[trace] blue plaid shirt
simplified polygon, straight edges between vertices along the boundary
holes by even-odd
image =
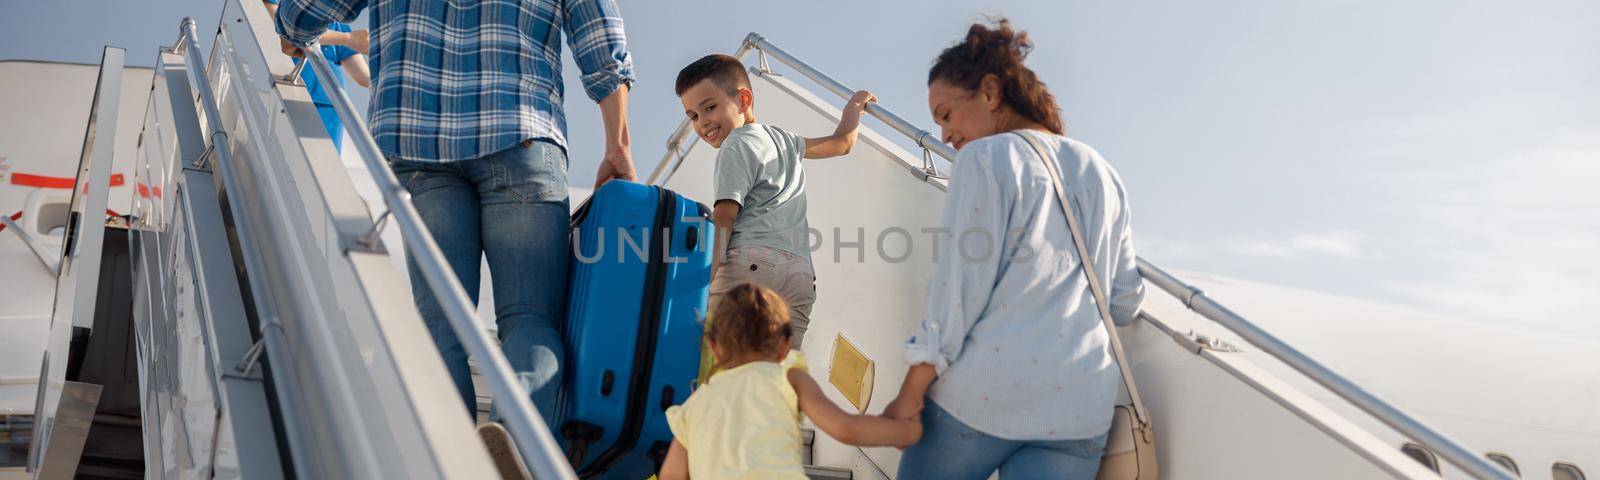
[[[587,95],[597,102],[635,80],[619,10],[613,0],[486,0],[467,2],[440,0],[371,0],[370,61],[374,75],[368,115],[370,128],[382,152],[394,158],[418,161],[458,161],[489,155],[531,138],[547,138],[566,148],[560,37],[564,31],[575,56]],[[325,31],[329,22],[352,22],[370,0],[282,0],[276,19],[277,32],[294,45],[307,45]]]

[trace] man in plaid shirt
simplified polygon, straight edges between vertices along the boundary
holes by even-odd
[[[594,186],[612,178],[634,179],[626,114],[629,85],[635,81],[620,14],[613,0],[485,0],[468,2],[431,0],[283,0],[275,20],[286,52],[293,55],[323,32],[329,22],[350,22],[371,3],[370,55],[373,77],[369,122],[372,133],[469,296],[478,297],[480,256],[486,255],[493,279],[496,319],[504,351],[544,418],[552,418],[555,392],[561,383],[563,348],[557,325],[564,319],[569,257],[567,165],[560,40],[564,32],[581,71],[586,94],[600,105],[605,132],[605,152]],[[412,259],[407,258],[415,301],[469,412],[475,411],[475,398],[466,353]]]

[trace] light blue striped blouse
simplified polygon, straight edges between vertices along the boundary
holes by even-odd
[[[905,348],[908,362],[933,364],[940,375],[929,391],[930,399],[968,426],[997,437],[1015,440],[1061,440],[1093,437],[1107,432],[1121,379],[1074,247],[1064,214],[1060,213],[1045,166],[1024,139],[1008,132],[968,143],[958,154],[948,188],[942,223],[954,241],[939,242],[934,277],[929,283],[924,318]],[[1043,132],[1025,131],[1038,137],[1059,164],[1068,193],[1073,200],[1098,274],[1108,286],[1113,319],[1121,326],[1133,321],[1143,297],[1142,281],[1136,270],[1127,195],[1119,176],[1095,150],[1081,142]]]

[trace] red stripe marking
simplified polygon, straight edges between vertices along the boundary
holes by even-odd
[[[22,211],[18,211],[11,215],[10,214],[10,218],[13,222],[19,220],[22,216],[23,212]],[[0,232],[3,232],[7,225],[3,223],[0,223]]]
[[[72,188],[75,182],[73,178],[52,177],[28,174],[24,173],[13,173],[11,176],[11,184],[18,185],[45,188],[68,189]]]
[[[61,189],[71,189],[76,182],[75,178],[61,177],[55,177],[22,173],[12,173],[11,178],[11,184],[31,187]],[[124,175],[120,173],[111,174],[110,186],[115,187],[124,185],[125,181]]]
[[[142,182],[136,184],[136,189],[137,195],[143,198],[149,198],[153,195],[156,198],[162,198],[162,189],[158,186],[152,187]]]

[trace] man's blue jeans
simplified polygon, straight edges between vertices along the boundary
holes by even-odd
[[[905,449],[900,461],[898,477],[912,479],[985,479],[998,470],[1000,479],[1054,479],[1093,480],[1097,474],[1107,438],[1106,434],[1087,439],[1052,441],[1015,441],[994,437],[963,424],[931,400],[927,398],[921,416],[923,434],[917,443]]]
[[[407,188],[421,217],[458,279],[476,302],[480,283],[480,255],[486,255],[492,278],[496,320],[504,354],[547,421],[553,421],[555,394],[561,383],[564,350],[559,328],[565,317],[569,256],[569,212],[565,154],[560,147],[545,141],[527,141],[500,152],[472,160],[444,162],[391,161],[391,167],[401,183]],[[407,262],[415,303],[468,410],[475,412],[475,395],[466,352],[414,261],[408,254]]]

